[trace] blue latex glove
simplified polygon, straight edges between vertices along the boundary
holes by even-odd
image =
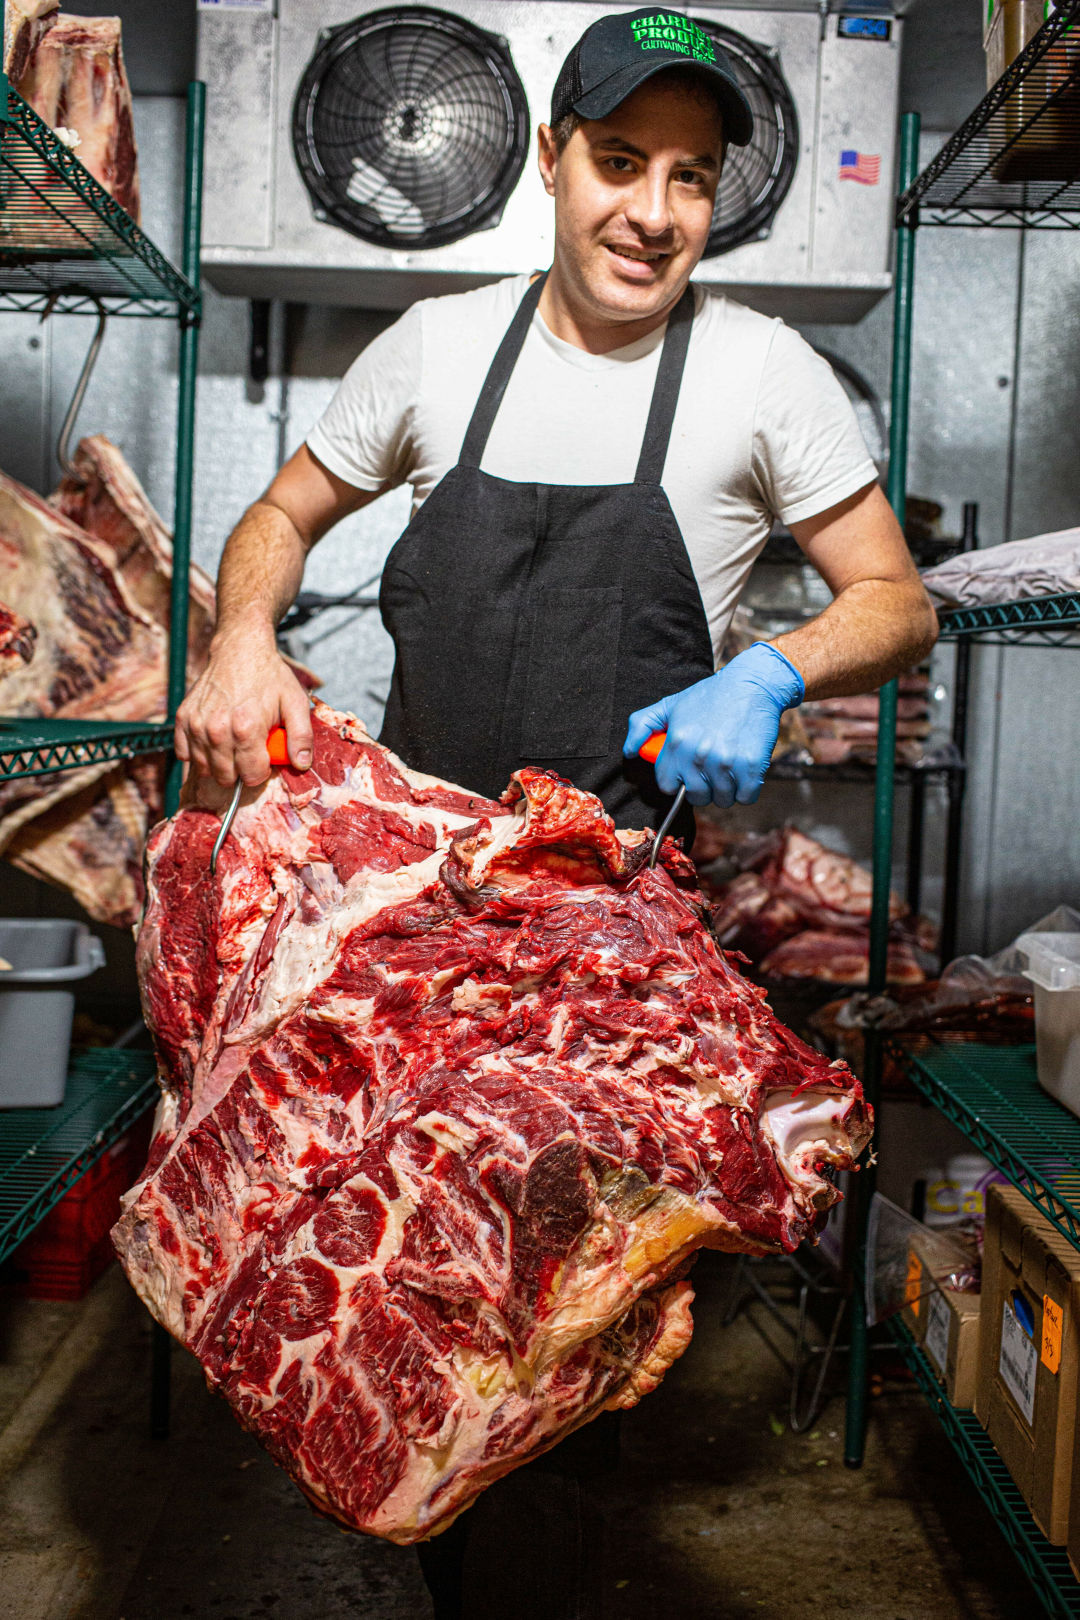
[[[667,731],[667,740],[655,764],[656,781],[662,792],[672,797],[684,783],[690,805],[754,803],[762,787],[776,741],[782,712],[803,702],[804,680],[792,664],[773,645],[757,642],[741,653],[716,674],[631,715],[622,753],[632,758],[653,731]]]

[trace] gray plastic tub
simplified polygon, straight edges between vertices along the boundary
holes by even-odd
[[[56,1106],[64,1100],[74,1003],[74,984],[104,965],[104,951],[100,940],[83,923],[61,919],[0,919],[0,958],[11,964],[11,970],[0,969],[0,1108]]]

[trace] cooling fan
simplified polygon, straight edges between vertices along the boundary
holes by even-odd
[[[376,11],[324,33],[300,83],[293,109],[293,149],[317,215],[378,246],[405,249],[440,247],[497,223],[522,170],[529,142],[528,102],[505,41],[464,19],[431,7],[407,6]]]
[[[728,146],[718,191],[713,221],[704,257],[717,256],[748,240],[767,235],[772,222],[786,196],[794,176],[799,150],[798,122],[794,100],[779,68],[776,55],[737,32],[698,16],[694,17],[701,29],[717,40],[729,57],[753,112],[754,135],[747,147]]]

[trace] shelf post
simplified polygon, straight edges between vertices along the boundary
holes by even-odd
[[[172,587],[171,593],[168,682],[168,717],[171,722],[185,693],[187,652],[195,407],[199,320],[197,312],[185,308],[181,314]],[[205,85],[195,81],[188,87],[182,257],[182,272],[195,289],[199,288],[205,106]],[[168,815],[177,810],[182,772],[175,755],[168,756],[165,808]]]
[[[871,994],[880,993],[886,985],[892,857],[898,681],[894,679],[881,688],[876,763],[873,839],[873,877],[868,984]],[[888,498],[902,528],[905,520],[916,225],[907,219],[897,227],[894,293]],[[865,1308],[866,1226],[874,1184],[872,1163],[868,1152],[858,1175],[852,1178],[852,1195],[856,1201],[849,1360],[844,1461],[848,1467],[861,1467],[865,1447],[869,1348]],[[919,114],[908,113],[901,120],[898,186],[901,196],[914,182],[918,168]],[[881,1046],[874,1029],[864,1031],[865,1054],[863,1082],[869,1103],[877,1110],[880,1100]]]

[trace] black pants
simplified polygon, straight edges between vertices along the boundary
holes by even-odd
[[[605,1414],[532,1463],[500,1480],[443,1534],[417,1547],[421,1568],[433,1600],[435,1620],[589,1620],[589,1593],[598,1531],[588,1489],[589,1482],[615,1470],[619,1456],[619,1414]]]

